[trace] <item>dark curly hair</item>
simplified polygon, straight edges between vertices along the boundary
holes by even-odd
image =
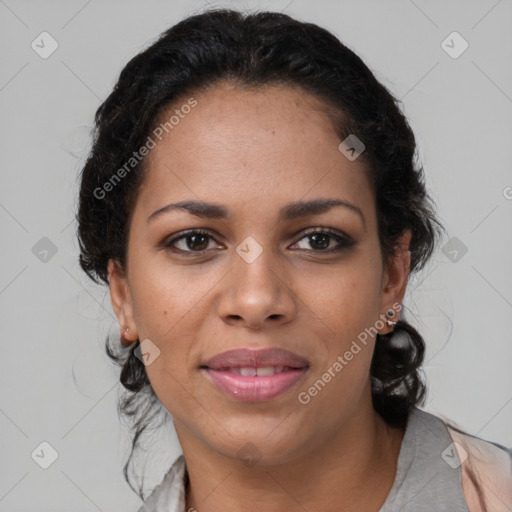
[[[93,145],[82,173],[77,217],[81,267],[94,281],[108,283],[108,261],[113,258],[124,269],[130,216],[144,172],[144,158],[122,179],[112,183],[114,175],[146,141],[160,114],[180,99],[198,91],[204,91],[224,80],[240,86],[256,87],[271,84],[282,84],[295,87],[322,100],[333,126],[341,141],[353,133],[367,146],[362,156],[375,198],[378,221],[378,231],[383,261],[388,262],[396,252],[398,239],[405,230],[411,230],[411,273],[422,269],[434,250],[439,236],[444,229],[436,217],[432,202],[426,190],[422,168],[417,162],[415,137],[395,98],[376,78],[360,58],[328,31],[314,24],[301,22],[281,13],[261,12],[246,14],[234,10],[214,9],[189,17],[165,31],[156,41],[126,64],[112,92],[96,112]],[[403,425],[411,407],[424,403],[426,387],[420,374],[425,348],[423,339],[416,329],[402,318],[391,333],[378,336],[371,366],[373,407],[389,425]],[[110,344],[107,337],[106,352],[121,368],[120,381],[126,390],[118,405],[118,411],[131,420],[133,432],[132,450],[124,468],[125,478],[131,486],[128,469],[140,436],[163,407],[151,387],[144,366],[134,354],[139,342],[128,348]],[[112,184],[107,195],[101,191],[109,179]],[[141,485],[138,493],[144,499]]]

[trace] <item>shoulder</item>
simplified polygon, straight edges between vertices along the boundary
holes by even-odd
[[[496,444],[465,433],[463,433],[446,423],[447,429],[458,455],[461,465],[462,486],[465,498],[470,512],[508,512],[512,510],[512,450]]]

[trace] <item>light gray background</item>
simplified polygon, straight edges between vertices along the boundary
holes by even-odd
[[[0,511],[135,511],[140,502],[123,480],[122,465],[128,453],[128,434],[116,414],[117,372],[104,355],[104,335],[117,332],[106,289],[93,285],[79,269],[74,217],[78,173],[89,147],[93,113],[111,90],[123,65],[168,26],[208,5],[201,1],[0,1],[1,64],[0,69],[1,142],[0,224],[2,231],[2,264],[0,270],[0,302],[2,339],[0,417],[1,436]],[[512,169],[512,58],[512,0],[453,1],[280,1],[223,2],[209,5],[282,10],[301,19],[325,26],[362,57],[379,79],[400,98],[418,139],[421,159],[426,168],[428,184],[450,237],[457,237],[468,249],[455,263],[440,249],[424,273],[411,281],[406,299],[410,319],[424,334],[428,347],[425,370],[430,390],[426,410],[452,420],[471,433],[512,447],[512,340],[510,332],[512,315]],[[42,59],[30,46],[42,31],[48,31],[60,47],[47,59]],[[173,433],[166,433],[169,449],[151,468],[155,485],[170,460],[180,452]],[[34,462],[30,454],[45,440],[60,454],[46,471]],[[455,30],[469,43],[469,48],[455,60],[446,53],[440,43]],[[43,263],[33,252],[34,245],[45,236],[58,248],[56,254]]]

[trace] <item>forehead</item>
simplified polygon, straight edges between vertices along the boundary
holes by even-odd
[[[241,88],[225,82],[204,93],[193,94],[180,100],[161,114],[156,125],[161,127],[160,140],[151,134],[157,144],[146,157],[146,173],[138,201],[144,210],[157,208],[167,201],[190,199],[212,200],[237,207],[268,208],[275,204],[276,212],[280,205],[303,199],[322,197],[334,197],[367,203],[373,201],[363,159],[349,161],[338,149],[340,141],[326,113],[328,108],[324,103],[300,89],[282,85],[253,88]]]

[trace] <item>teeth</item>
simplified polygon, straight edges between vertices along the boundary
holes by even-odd
[[[260,376],[267,376],[274,375],[274,373],[276,373],[277,368],[271,367],[260,367],[262,368],[257,368],[257,375]]]
[[[280,373],[284,371],[285,366],[279,366],[277,367],[260,367],[256,368],[252,367],[232,368],[228,368],[224,371],[227,371],[244,376],[270,376],[276,373]]]
[[[256,368],[246,367],[239,369],[240,373],[240,375],[245,376],[255,376],[257,375],[257,371]]]

